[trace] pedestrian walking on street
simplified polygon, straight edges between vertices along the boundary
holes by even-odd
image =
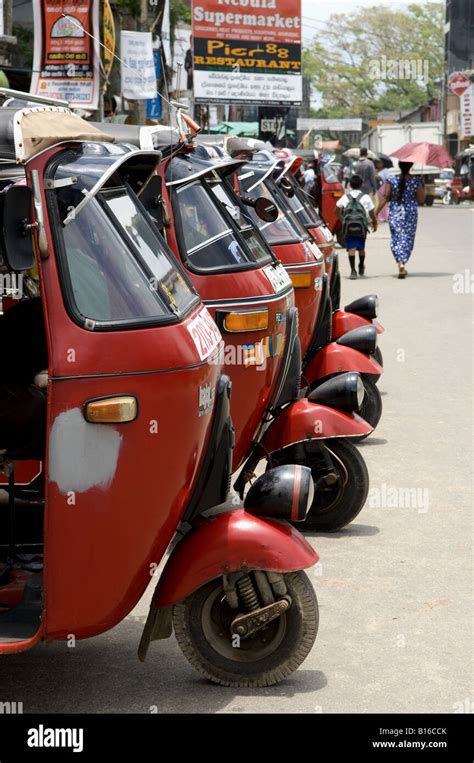
[[[384,165],[383,161],[379,160],[375,161],[376,171],[376,179],[379,185],[377,192],[378,205],[377,214],[378,222],[388,222],[388,209],[386,205],[383,209],[381,207],[384,195],[385,185],[390,174],[389,170]]]
[[[360,158],[353,166],[353,174],[362,177],[362,192],[372,197],[377,191],[378,185],[377,187],[376,173],[374,163],[368,157],[368,150],[365,146],[360,149]]]
[[[305,171],[304,172],[304,191],[309,194],[314,183],[316,178],[315,167],[315,162],[309,162]]]
[[[413,251],[418,219],[417,204],[422,205],[425,200],[425,190],[422,178],[418,176],[411,176],[410,171],[413,165],[411,162],[399,161],[400,175],[388,177],[381,206],[379,210],[379,214],[389,202],[390,203],[388,220],[391,234],[391,250],[399,269],[398,277],[403,280],[407,274],[405,266]]]
[[[349,181],[351,190],[339,199],[336,206],[336,214],[342,222],[342,233],[344,237],[351,270],[350,279],[353,280],[357,278],[355,263],[356,252],[359,252],[359,276],[365,276],[365,247],[370,217],[374,233],[377,229],[377,220],[373,200],[369,194],[364,194],[362,190],[362,177],[353,174]]]

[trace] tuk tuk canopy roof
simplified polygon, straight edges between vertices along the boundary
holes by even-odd
[[[114,138],[98,129],[66,108],[45,106],[31,108],[19,109],[0,108],[0,157],[24,164],[36,155],[48,148],[59,143],[67,141],[82,142],[113,142]]]
[[[173,185],[180,185],[205,175],[210,174],[215,171],[225,174],[229,173],[243,164],[245,160],[233,159],[217,147],[209,146],[197,145],[192,152],[179,155],[173,158],[168,166],[166,174],[166,184],[170,186]]]

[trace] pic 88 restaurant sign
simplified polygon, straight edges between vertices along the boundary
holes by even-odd
[[[301,51],[301,0],[193,0],[193,68],[194,96],[196,102],[227,102],[282,104],[300,104],[302,100]]]

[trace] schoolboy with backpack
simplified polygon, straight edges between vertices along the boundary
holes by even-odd
[[[359,275],[363,276],[365,272],[365,246],[370,219],[373,231],[377,231],[377,221],[374,204],[370,196],[361,192],[362,178],[356,174],[349,179],[350,190],[341,197],[337,203],[337,214],[342,223],[342,233],[348,254],[351,271],[350,280],[357,278],[357,272],[355,266],[356,251],[359,251]]]

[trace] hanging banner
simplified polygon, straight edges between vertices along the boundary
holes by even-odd
[[[126,99],[143,100],[156,97],[156,79],[152,40],[152,34],[144,32],[121,31],[121,57],[123,62],[121,71],[122,85],[122,94]]]
[[[162,98],[157,93],[155,98],[147,100],[146,111],[146,118],[152,120],[159,120],[162,115]],[[156,89],[162,76],[161,71],[161,51],[158,47],[153,49],[156,83]]]
[[[278,104],[302,104],[301,45],[301,0],[214,0],[192,0],[194,98],[196,102],[207,102]]]
[[[110,74],[114,63],[115,43],[115,25],[112,11],[109,0],[104,0],[103,9],[103,46],[102,51],[105,80],[103,84],[103,89],[106,90]]]
[[[52,0],[33,0],[34,38],[34,55],[33,70],[30,92],[36,94],[68,101],[71,106],[94,110],[98,107],[99,78],[99,0],[70,0],[65,4]]]

